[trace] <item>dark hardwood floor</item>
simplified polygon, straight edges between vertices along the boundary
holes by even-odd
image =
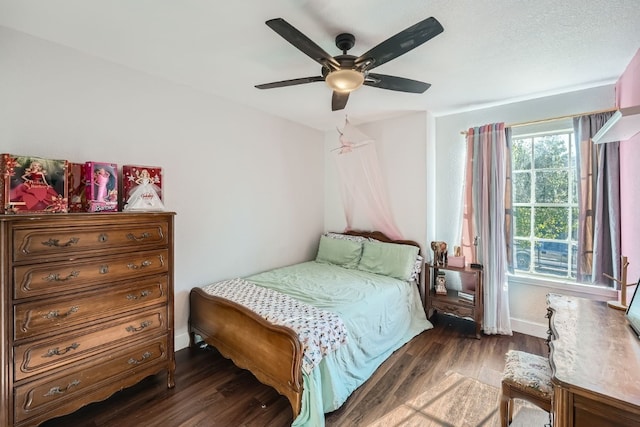
[[[165,427],[192,426],[242,426],[269,427],[288,426],[292,423],[292,412],[287,400],[272,389],[260,383],[247,371],[237,368],[213,349],[186,349],[176,351],[176,387],[170,390],[166,388],[166,374],[160,374],[146,379],[134,386],[117,393],[105,401],[89,405],[67,416],[51,420],[41,425],[48,427],[161,426]],[[504,354],[510,349],[518,349],[541,355],[547,355],[546,340],[516,333],[512,336],[483,336],[481,340],[474,339],[475,329],[472,322],[444,315],[436,315],[433,319],[434,329],[422,333],[392,355],[367,382],[354,392],[340,409],[326,416],[327,427],[365,426],[417,393],[440,381],[448,371],[455,371],[499,388],[504,362]]]

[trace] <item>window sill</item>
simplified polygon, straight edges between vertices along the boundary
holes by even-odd
[[[617,290],[605,287],[578,283],[566,280],[520,275],[507,274],[507,278],[509,285],[513,284],[542,287],[556,290],[573,295],[592,299],[609,300],[617,300],[618,296]]]

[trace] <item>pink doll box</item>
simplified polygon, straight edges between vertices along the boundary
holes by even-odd
[[[41,213],[63,213],[68,211],[67,161],[9,154],[0,154],[0,210],[4,214]]]
[[[463,256],[447,256],[448,260],[447,265],[453,267],[464,268],[465,266],[465,257]]]
[[[87,204],[87,211],[92,212],[109,212],[118,210],[118,170],[117,165],[113,163],[95,162],[86,162],[84,167],[85,171],[85,189]]]
[[[70,162],[68,165],[68,202],[69,212],[86,212],[87,209],[85,174],[85,165],[82,163],[74,163]]]
[[[163,179],[162,172],[162,168],[157,166],[131,165],[123,165],[122,170],[122,210],[164,210],[162,190],[162,183]],[[138,197],[142,189],[141,184],[146,181],[150,182],[147,189],[141,196],[148,202],[141,206],[135,201],[141,201]]]

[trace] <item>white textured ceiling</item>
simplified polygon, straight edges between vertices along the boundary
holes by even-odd
[[[364,122],[414,111],[430,111],[437,115],[608,84],[615,82],[640,46],[640,0],[397,0],[88,0],[0,0],[0,25],[10,28],[225,98],[322,130],[333,129],[348,115],[353,122]],[[333,40],[338,33],[349,32],[356,36],[356,44],[348,53],[357,56],[389,37],[429,16],[437,17],[445,31],[421,46],[377,68],[375,72],[425,81],[433,85],[424,94],[408,94],[363,86],[351,95],[347,109],[331,112],[331,90],[322,82],[265,90],[254,89],[254,84],[319,75],[321,66],[295,48],[263,23],[268,19],[282,17],[330,54],[340,54]]]

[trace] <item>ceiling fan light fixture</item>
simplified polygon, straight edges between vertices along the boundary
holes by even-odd
[[[364,73],[350,69],[344,69],[342,70],[336,70],[331,72],[326,76],[325,80],[328,86],[333,90],[338,92],[349,93],[361,87],[364,82]]]

